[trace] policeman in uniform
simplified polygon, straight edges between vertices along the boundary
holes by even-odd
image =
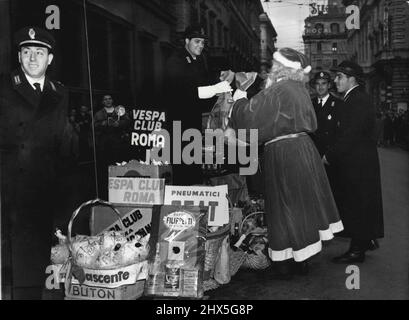
[[[338,121],[338,114],[343,102],[330,93],[329,91],[331,87],[331,77],[329,73],[324,71],[322,71],[315,74],[311,82],[317,93],[317,96],[312,99],[312,102],[316,113],[317,119],[318,127],[313,136],[313,139],[321,156],[325,154],[329,147],[334,143]]]
[[[21,66],[10,75],[2,75],[0,79],[0,143],[1,157],[2,243],[4,254],[2,258],[3,283],[6,287],[5,297],[13,299],[41,299],[46,277],[46,268],[50,263],[50,253],[53,229],[53,212],[56,208],[54,195],[57,159],[60,149],[67,112],[68,101],[67,91],[61,83],[51,80],[45,73],[53,59],[54,39],[48,32],[36,27],[26,27],[16,33],[15,39],[18,50],[18,60]]]
[[[335,141],[337,129],[339,122],[338,115],[342,107],[343,101],[337,98],[329,92],[331,85],[331,77],[329,73],[324,71],[321,71],[316,73],[310,83],[314,88],[316,90],[317,96],[312,99],[313,104],[317,119],[317,129],[311,136],[322,158],[332,144],[333,145]],[[336,189],[337,173],[331,166],[325,165],[326,172],[336,201],[337,199]]]
[[[181,121],[182,132],[190,128],[202,131],[202,113],[210,112],[213,102],[205,99],[212,99],[216,94],[232,91],[228,82],[223,81],[211,86],[214,82],[210,78],[206,61],[202,54],[207,36],[202,26],[198,25],[193,25],[186,28],[184,35],[184,46],[173,55],[169,59],[166,67],[167,71],[166,91],[165,95],[164,108],[170,116],[169,118],[174,121]],[[203,183],[202,171],[200,165],[182,165],[173,165],[173,183],[177,185],[190,185]]]

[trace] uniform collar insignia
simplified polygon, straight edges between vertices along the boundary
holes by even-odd
[[[14,77],[14,81],[15,85],[20,85],[21,84],[21,80],[19,75],[15,75]]]
[[[186,56],[186,59],[190,65],[192,62],[189,56]]]

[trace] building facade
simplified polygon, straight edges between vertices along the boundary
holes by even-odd
[[[305,53],[310,60],[312,68],[312,74],[320,70],[328,70],[333,66],[337,65],[348,57],[347,34],[345,23],[347,15],[346,16],[345,10],[340,1],[333,0],[328,3],[327,11],[323,12],[319,12],[315,15],[312,15],[305,19],[305,30],[303,35],[303,39],[305,48]]]
[[[261,67],[264,71],[268,71],[272,64],[273,54],[276,50],[275,45],[277,34],[270,19],[266,13],[262,13],[259,18],[260,20],[260,29],[261,33],[260,36],[261,46],[261,50],[260,59]]]
[[[45,22],[49,14],[45,11],[50,4],[58,7],[60,18],[60,29],[49,30],[57,40],[56,57],[49,71],[69,89],[71,107],[90,105],[89,91],[92,86],[95,112],[100,106],[101,96],[108,93],[112,94],[117,103],[147,108],[155,108],[155,97],[159,97],[165,84],[166,70],[166,61],[177,47],[183,45],[183,33],[188,25],[198,22],[204,25],[209,36],[208,44],[205,53],[216,81],[221,70],[250,71],[259,71],[262,54],[264,61],[274,49],[275,30],[269,20],[260,17],[264,10],[259,0],[87,0],[85,12],[82,0],[5,0],[0,2],[2,17],[0,21],[0,73],[6,73],[18,66],[17,53],[12,43],[14,32],[24,26],[33,25],[45,28]],[[88,69],[92,76],[89,84]]]
[[[268,18],[261,21],[260,16],[264,11],[260,0],[188,0],[172,0],[173,6],[173,12],[177,20],[176,33],[181,40],[183,36],[183,32],[189,24],[195,23],[199,23],[203,25],[209,37],[209,39],[205,53],[209,61],[209,65],[214,73],[224,70],[229,69],[237,71],[258,71],[261,63],[261,36],[266,34],[261,31],[262,26],[269,24],[269,34],[273,43],[269,43],[269,48],[274,47],[275,30]]]
[[[396,110],[398,109],[407,110],[409,101],[409,4],[404,0],[360,0],[358,1],[343,1],[344,5],[356,4],[360,9],[360,29],[353,30],[349,31],[348,38],[348,43],[351,53],[350,58],[362,66],[365,72],[366,76],[367,91],[371,94],[374,102],[378,108]]]

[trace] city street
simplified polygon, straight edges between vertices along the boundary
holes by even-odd
[[[368,252],[365,264],[358,264],[360,273],[360,290],[347,290],[346,281],[349,274],[346,273],[346,265],[336,265],[330,262],[331,257],[341,254],[348,248],[348,241],[338,238],[324,244],[323,251],[311,260],[309,276],[298,276],[289,281],[270,280],[267,273],[242,270],[234,276],[229,284],[212,291],[205,293],[213,300],[224,300],[243,299],[247,300],[268,299],[274,300],[295,299],[307,300],[312,299],[345,299],[350,300],[373,299],[409,299],[409,207],[409,153],[398,148],[379,148],[381,166],[385,227],[385,238],[380,241],[380,250]],[[78,172],[76,176],[66,177],[65,186],[66,196],[61,204],[62,208],[56,225],[63,226],[67,225],[72,210],[82,202],[90,199],[94,196],[88,192],[94,188],[87,174],[93,171],[88,168]],[[78,220],[77,226],[86,226],[87,214]]]
[[[409,153],[397,148],[384,149],[379,149],[381,166],[385,227],[385,238],[380,241],[380,249],[368,253],[364,264],[358,264],[360,272],[360,290],[348,290],[345,283],[349,274],[346,274],[346,265],[337,265],[330,262],[331,257],[342,253],[348,248],[348,242],[343,239],[336,239],[326,244],[321,253],[312,260],[310,267],[310,274],[304,277],[298,276],[289,281],[268,280],[268,274],[256,273],[252,271],[240,271],[228,285],[221,287],[210,293],[210,299],[220,300],[241,299],[261,300],[294,299],[300,300],[319,299],[338,299],[353,300],[376,299],[409,299],[409,282],[408,278],[409,268]]]

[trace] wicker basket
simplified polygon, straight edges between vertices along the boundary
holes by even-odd
[[[85,202],[73,213],[68,225],[67,240],[71,255],[68,268],[67,276],[65,282],[65,294],[67,300],[134,300],[139,298],[143,295],[145,280],[140,278],[140,275],[147,272],[147,261],[142,262],[121,268],[106,270],[96,270],[77,267],[76,261],[73,256],[72,226],[74,220],[82,209],[87,206],[101,205],[110,207],[117,216],[120,224],[124,230],[125,229],[119,212],[111,203],[98,199]],[[84,273],[89,272],[114,274],[126,268],[135,280],[131,283],[116,286],[106,286],[102,285],[98,286],[90,286],[84,283],[79,283],[73,279],[73,269],[81,269]]]
[[[265,255],[261,253],[260,254],[250,253],[244,252],[244,257],[239,258],[243,260],[242,261],[241,267],[243,268],[257,270],[263,270],[269,267],[271,262],[269,258]],[[242,233],[242,229],[245,222],[250,218],[264,214],[265,213],[261,211],[257,211],[250,214],[245,217],[242,222],[240,226],[240,233]]]

